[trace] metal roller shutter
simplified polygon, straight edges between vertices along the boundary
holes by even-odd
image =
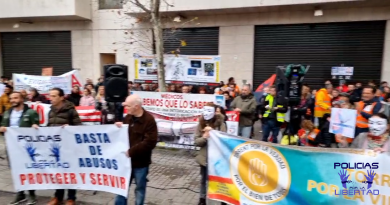
[[[3,73],[5,76],[12,77],[12,73],[23,73],[33,75],[41,75],[42,68],[47,67],[53,67],[53,75],[59,75],[72,70],[71,36],[71,31],[62,31],[60,32],[29,32],[7,33],[1,33],[1,37],[3,68]]]
[[[316,24],[284,25],[256,26],[255,31],[254,66],[253,78],[255,87],[256,87],[275,73],[276,66],[292,64],[299,64],[310,65],[310,69],[305,78],[304,83],[316,87],[323,85],[324,81],[331,78],[331,67],[343,64],[346,66],[353,66],[355,70],[351,82],[355,82],[360,81],[366,84],[368,80],[380,80],[386,21],[368,21],[366,22],[354,22],[336,23]],[[338,83],[335,79],[333,83]]]
[[[165,53],[169,53],[170,51],[174,51],[178,48],[180,48],[180,54],[187,55],[219,55],[219,27],[211,27],[209,28],[184,28],[173,32],[170,30],[164,30],[164,45]],[[187,46],[181,48],[180,40],[186,40]]]

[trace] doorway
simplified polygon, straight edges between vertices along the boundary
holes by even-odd
[[[102,68],[106,65],[112,64],[116,64],[116,55],[111,53],[101,53],[100,56],[100,63],[101,73],[104,74],[104,69]]]

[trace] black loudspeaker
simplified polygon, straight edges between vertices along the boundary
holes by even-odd
[[[128,67],[125,65],[113,64],[115,65],[105,65],[103,71],[104,69],[104,75],[105,81],[104,79],[105,91],[105,100],[108,102],[124,102],[126,98],[129,94],[128,87]]]

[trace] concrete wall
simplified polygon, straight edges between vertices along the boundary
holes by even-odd
[[[73,16],[79,16],[87,19],[91,18],[90,6],[91,0],[28,0],[2,0],[0,3],[0,19],[11,18],[22,18],[45,17]]]
[[[359,0],[241,0],[243,1],[235,0],[212,0],[214,1],[206,0],[198,0],[194,1],[184,0],[166,0],[167,3],[174,6],[169,6],[165,3],[161,3],[161,11],[178,12],[198,10],[212,10],[225,9],[246,8],[261,7],[278,6],[295,5],[316,4],[316,5],[320,4],[340,2],[353,2]],[[128,11],[132,12],[141,12],[141,10],[133,7],[134,8]],[[148,0],[140,0],[144,5],[148,5]]]
[[[225,81],[230,77],[234,76],[239,84],[244,79],[251,83],[253,69],[254,29],[254,25],[281,24],[315,23],[328,22],[362,21],[377,20],[390,20],[390,7],[373,7],[371,8],[352,8],[346,9],[324,10],[324,16],[320,17],[313,17],[313,11],[287,11],[267,13],[252,13],[242,14],[220,15],[198,16],[199,20],[194,24],[188,24],[187,27],[212,27],[216,26],[220,27],[220,40],[219,51],[222,60],[221,65],[221,79]],[[126,17],[121,10],[99,10],[96,1],[92,6],[92,21],[72,21],[50,22],[37,22],[33,24],[21,24],[18,29],[12,29],[13,23],[5,23],[0,20],[0,32],[43,31],[72,30],[72,36],[73,68],[81,68],[81,73],[84,78],[89,77],[95,80],[100,76],[101,71],[100,53],[116,53],[116,62],[120,64],[125,64],[129,66],[129,78],[131,81],[134,77],[134,64],[133,53],[138,53],[143,49],[139,46],[129,44],[126,38],[125,32],[129,29],[141,29],[130,25],[135,22]],[[390,79],[390,34],[388,25],[386,35],[385,52],[382,71],[384,79]],[[143,40],[150,37],[140,36]]]

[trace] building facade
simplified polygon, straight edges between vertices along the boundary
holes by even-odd
[[[368,0],[364,1],[350,0],[249,0],[242,1],[224,0],[211,1],[207,0],[190,1],[185,0],[169,0],[171,6],[163,5],[161,9],[166,16],[174,17],[179,16],[183,19],[198,19],[187,24],[176,23],[182,30],[174,38],[187,40],[188,46],[181,49],[181,54],[198,55],[221,55],[221,79],[225,81],[230,77],[235,77],[238,84],[245,80],[257,86],[272,74],[277,66],[296,63],[310,65],[307,83],[321,85],[325,79],[330,78],[331,67],[343,65],[356,67],[352,81],[378,80],[390,80],[390,2],[381,0]],[[121,0],[64,0],[60,1],[42,0],[13,0],[0,2],[0,13],[1,57],[0,66],[2,74],[9,76],[13,73],[40,74],[42,67],[53,67],[56,75],[72,69],[79,69],[83,77],[96,80],[102,73],[102,65],[114,63],[129,65],[129,80],[134,79],[134,53],[149,52],[142,47],[143,40],[151,41],[149,28],[138,25],[136,16],[142,12],[122,8]],[[165,47],[174,49],[177,42],[167,41]],[[175,23],[174,21],[164,24],[168,29]],[[134,31],[140,34],[128,37]]]

